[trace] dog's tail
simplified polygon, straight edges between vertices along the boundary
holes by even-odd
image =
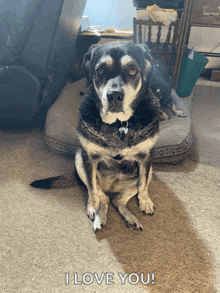
[[[73,171],[60,176],[46,178],[46,179],[37,180],[33,182],[30,184],[32,187],[44,189],[61,188],[66,188],[75,186],[78,182],[77,178],[78,176],[77,172],[75,170]]]

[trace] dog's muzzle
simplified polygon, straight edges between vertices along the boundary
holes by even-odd
[[[124,91],[120,91],[116,90],[118,91],[108,91],[107,93],[108,107],[108,111],[113,112],[122,112],[123,107]]]

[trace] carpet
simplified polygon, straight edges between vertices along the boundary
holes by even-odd
[[[196,160],[204,164],[220,167],[220,82],[211,82],[202,79],[198,81],[197,85],[194,90],[194,97],[192,101],[192,118],[194,126],[195,138],[194,151],[192,155],[193,161],[196,157]]]
[[[85,213],[87,197],[84,186],[78,186],[73,188],[48,190],[37,190],[28,185],[34,180],[57,175],[73,170],[73,158],[61,155],[50,149],[44,143],[44,132],[40,129],[29,129],[31,130],[1,131],[1,148],[0,163],[1,167],[0,182],[0,287],[2,293],[33,292],[49,293],[72,292],[143,292],[203,293],[220,292],[220,272],[219,207],[219,188],[220,168],[186,160],[182,165],[155,165],[153,178],[149,191],[156,208],[154,217],[144,215],[139,211],[136,198],[131,199],[128,206],[141,222],[144,227],[143,232],[135,232],[129,229],[114,208],[110,205],[107,224],[102,231],[94,234],[90,222]]]

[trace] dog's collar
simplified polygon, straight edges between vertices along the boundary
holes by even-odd
[[[127,134],[128,130],[128,121],[123,121],[125,122],[121,122],[121,127],[119,129],[120,136],[120,140],[123,141],[125,140],[125,135]],[[123,123],[126,123],[126,126],[123,126]]]

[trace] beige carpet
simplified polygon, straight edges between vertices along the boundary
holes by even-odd
[[[219,185],[220,169],[187,161],[181,166],[155,166],[156,173],[150,186],[150,192],[156,207],[155,215],[151,217],[142,215],[138,210],[136,198],[129,203],[130,208],[141,221],[144,227],[143,233],[136,233],[128,229],[116,211],[111,206],[107,225],[102,231],[94,235],[85,212],[86,200],[86,193],[84,188],[45,191],[32,189],[28,185],[32,180],[61,173],[66,169],[71,171],[73,160],[64,158],[45,148],[42,141],[43,135],[40,130],[26,132],[14,133],[10,132],[2,133],[3,143],[3,154],[1,158],[1,221],[0,225],[1,237],[1,292],[136,292],[193,292],[216,292],[208,288],[208,284],[213,281],[217,286],[219,281],[209,277],[215,270],[215,277],[219,276]],[[102,273],[114,273],[114,285],[105,285],[105,280],[98,286],[95,280],[91,285],[74,285],[74,273],[78,273],[78,281],[82,280],[82,275],[86,273],[97,273],[100,277]],[[117,273],[125,273],[129,274],[133,273],[144,274],[146,283],[148,273],[155,273],[154,280],[155,284],[145,285],[143,290],[141,287],[129,284],[128,278],[123,286]],[[65,284],[65,273],[69,273],[69,285]]]
[[[43,143],[44,134],[40,129],[23,131],[1,131],[0,184],[0,292],[7,293],[39,292],[43,293],[78,292],[119,292],[198,293],[220,292],[220,220],[219,216],[220,204],[220,166],[213,166],[199,163],[197,155],[197,162],[187,159],[183,164],[175,166],[163,165],[154,167],[155,172],[150,187],[150,194],[157,208],[153,217],[143,215],[138,209],[136,198],[129,201],[129,207],[145,227],[143,232],[134,232],[127,228],[118,213],[110,206],[107,225],[103,230],[95,234],[85,212],[87,195],[84,187],[52,190],[39,190],[31,188],[28,184],[34,180],[60,174],[73,169],[73,158],[64,157],[47,148]],[[83,284],[83,276],[87,273],[93,274],[94,281],[90,284]],[[123,285],[118,273],[128,274]],[[149,272],[149,284],[141,284],[141,272],[144,276],[143,281],[147,282]],[[95,273],[99,278],[104,274],[100,286],[96,280]],[[84,280],[88,283],[92,276],[88,275]],[[131,284],[137,280],[138,275],[140,279],[138,284]],[[65,280],[67,272],[69,279]]]
[[[194,126],[194,130],[196,134],[195,147],[195,153],[192,154],[197,155],[200,162],[204,164],[220,167],[220,82],[212,82],[200,79],[197,84],[194,91],[194,98],[192,102],[192,114]]]

